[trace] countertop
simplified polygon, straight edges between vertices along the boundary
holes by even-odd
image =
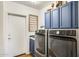
[[[30,38],[31,39],[35,40],[35,35],[31,35],[29,36]]]

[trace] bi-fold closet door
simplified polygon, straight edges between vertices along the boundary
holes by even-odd
[[[8,29],[8,56],[10,57],[19,55],[25,53],[25,47],[26,49],[25,42],[26,44],[25,37],[25,19],[27,18],[19,15],[13,14],[8,14],[8,21],[7,19],[8,23],[7,25]]]

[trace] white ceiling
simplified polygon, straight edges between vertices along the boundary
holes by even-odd
[[[45,7],[49,4],[53,2],[51,1],[39,1],[35,2],[29,1],[14,1],[14,2],[26,5],[27,6],[37,9],[41,9]]]

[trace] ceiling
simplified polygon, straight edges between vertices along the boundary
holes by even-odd
[[[28,6],[36,9],[41,9],[45,7],[49,4],[53,2],[51,1],[38,1],[34,2],[30,1],[14,1],[14,2]]]

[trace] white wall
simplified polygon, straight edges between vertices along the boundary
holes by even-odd
[[[4,46],[3,33],[3,2],[0,1],[0,56],[3,56],[4,54]]]
[[[39,17],[39,27],[38,25],[39,29],[41,29],[40,26],[45,26],[45,13],[50,7],[50,5],[47,6],[43,8],[38,12],[40,12]]]
[[[5,50],[6,54],[5,52],[6,56],[8,54],[7,50],[8,52],[8,39],[5,38],[8,38],[7,34],[8,36],[7,31],[7,21],[8,17],[7,19],[8,16],[7,15],[8,13],[12,13],[16,14],[25,15],[26,17],[26,44],[25,42],[26,48],[26,53],[29,54],[29,35],[34,34],[34,32],[28,32],[28,23],[29,17],[28,19],[29,14],[38,15],[39,17],[39,10],[34,9],[26,6],[24,5],[18,4],[14,2],[4,2],[4,18],[5,16],[4,21],[4,32],[5,46]]]

